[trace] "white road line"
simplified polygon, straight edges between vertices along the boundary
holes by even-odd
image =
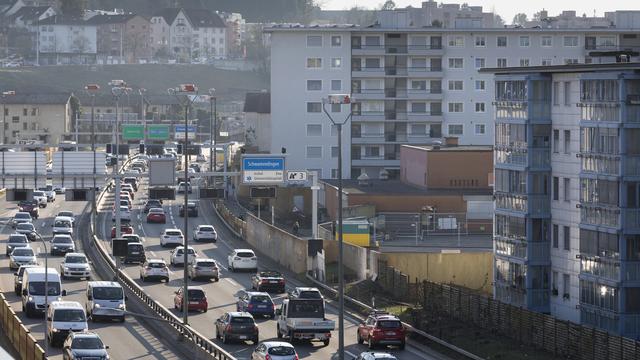
[[[358,357],[354,354],[346,350],[344,350],[344,352],[354,358]]]
[[[226,278],[223,279],[227,281],[230,283],[235,286],[240,286],[240,284],[236,282],[236,281],[231,278],[226,277]]]

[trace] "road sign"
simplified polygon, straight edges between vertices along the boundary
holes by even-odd
[[[250,190],[250,197],[253,198],[275,198],[276,196],[276,188],[274,187],[251,187]]]
[[[298,181],[302,182],[307,181],[308,176],[307,171],[287,171],[287,180],[290,182],[294,182]]]
[[[122,127],[122,136],[123,140],[127,141],[128,140],[143,140],[144,138],[144,125],[128,124],[123,124]]]
[[[285,160],[283,156],[243,156],[241,164],[242,164],[242,181],[246,184],[282,184],[284,180]]]
[[[202,103],[209,102],[211,98],[211,96],[207,95],[188,95],[189,98],[191,102],[198,103]]]
[[[149,140],[168,140],[169,138],[169,125],[148,125],[147,128],[147,135]]]
[[[184,139],[185,135],[185,126],[183,125],[176,125],[175,128],[175,139]],[[189,137],[193,139],[195,135],[196,131],[196,126],[191,126],[191,125],[187,127],[187,129]]]

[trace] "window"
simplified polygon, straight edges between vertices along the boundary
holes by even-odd
[[[426,113],[426,103],[422,102],[412,102],[411,105],[411,112],[416,113]]]
[[[332,36],[331,37],[331,46],[334,47],[340,47],[342,42],[342,36],[336,35]]]
[[[564,153],[566,154],[570,154],[570,148],[571,134],[570,130],[564,130]]]
[[[23,116],[27,116],[28,114],[28,110],[27,108],[23,108]]]
[[[38,110],[40,109],[36,108],[32,108],[31,111],[31,116],[37,116],[39,112]]]
[[[334,113],[340,113],[341,111],[341,104],[331,104],[331,112]]]
[[[322,47],[322,36],[320,35],[308,35],[306,40],[307,44],[307,47]]]
[[[463,81],[461,80],[449,80],[448,85],[448,89],[451,91],[459,91],[463,90]]]
[[[461,58],[449,58],[448,60],[449,68],[452,69],[462,69],[463,67],[463,59]]]
[[[521,67],[525,67],[529,66],[530,62],[528,58],[524,58],[519,60],[519,63]]]
[[[416,135],[426,135],[426,124],[411,124],[410,128],[411,130],[411,134]]]
[[[331,149],[331,157],[333,158],[337,158],[339,153],[339,147],[337,146],[332,146]]]
[[[564,82],[564,105],[566,106],[570,106],[571,102],[571,82]]]
[[[521,47],[529,47],[530,45],[530,41],[529,36],[520,36],[519,39],[519,43]]]
[[[553,177],[553,200],[559,200],[559,178],[557,177]]]
[[[380,40],[380,36],[365,36],[365,46],[380,46],[381,44]]]
[[[411,90],[426,90],[426,84],[427,84],[426,80],[412,80],[411,83]]]
[[[331,90],[334,91],[340,91],[342,90],[341,81],[342,80],[331,80]]]
[[[547,58],[543,58],[541,62],[541,65],[544,66],[551,66],[552,64],[552,59]]]
[[[342,60],[341,58],[331,58],[331,68],[338,69],[336,68],[341,68]]]
[[[553,82],[553,105],[559,105],[559,95],[560,97],[559,88],[559,82]]]
[[[502,68],[507,67],[507,59],[505,58],[498,58],[497,61],[497,66],[498,68]]]
[[[448,108],[450,113],[458,113],[463,112],[463,103],[457,102],[452,102],[448,103]]]
[[[484,68],[485,66],[485,58],[475,58],[475,66],[477,69]]]
[[[427,59],[425,58],[411,58],[411,67],[413,68],[422,69],[426,69],[427,65]]]
[[[484,91],[485,89],[485,81],[483,80],[476,80],[475,83],[475,90]]]
[[[486,132],[486,125],[484,124],[475,124],[475,134],[478,135],[484,135]]]
[[[307,102],[307,112],[310,113],[320,113],[322,110],[321,103],[319,102]]]
[[[26,130],[24,131],[28,130],[28,124],[29,123],[25,122],[23,124],[23,130]]]
[[[376,69],[381,68],[381,62],[379,58],[366,58],[365,61],[365,68],[374,68]]]
[[[451,135],[463,135],[463,125],[461,124],[449,124],[448,127],[448,134]]]
[[[565,58],[564,61],[565,65],[576,64],[578,64],[578,59],[574,58]]]
[[[365,157],[379,157],[380,155],[380,148],[377,146],[365,146]]]
[[[322,80],[307,80],[307,90],[310,91],[318,91],[322,90]]]
[[[475,103],[475,112],[478,113],[484,113],[485,111],[485,103],[483,102],[479,102]]]
[[[498,36],[497,39],[497,47],[507,47],[507,37],[505,36]]]
[[[332,168],[331,171],[331,178],[333,179],[337,179],[338,177],[338,169],[336,168]]]
[[[8,116],[9,114],[9,108],[6,108],[5,106],[4,111],[4,116]]]
[[[563,181],[563,199],[565,202],[569,202],[570,200],[570,178],[564,178]]]
[[[570,299],[570,286],[571,288],[570,281],[570,274],[563,274],[563,299]]]
[[[464,47],[464,38],[465,37],[456,35],[454,36],[449,36],[448,45],[448,46],[453,47]]]
[[[576,36],[564,36],[563,39],[563,45],[566,47],[577,47],[578,45],[578,37]]]
[[[557,224],[553,224],[552,231],[552,246],[557,249],[559,246],[559,227]]]
[[[564,249],[565,250],[570,250],[571,241],[570,236],[570,227],[568,226],[564,226],[563,229]]]
[[[322,158],[322,147],[320,146],[307,146],[306,151],[306,157],[310,159],[315,159]]]
[[[307,124],[306,130],[307,134],[307,136],[322,136],[322,125],[320,124]]]
[[[322,68],[322,58],[307,58],[306,65],[307,68],[310,69],[317,69]]]
[[[331,136],[334,137],[338,135],[338,129],[337,125],[333,125],[332,123],[331,128]]]
[[[558,295],[558,272],[554,271],[552,271],[552,295]]]
[[[553,132],[553,152],[555,153],[559,153],[560,142],[559,137],[559,131],[558,129],[554,129]]]
[[[19,116],[13,116],[12,119],[12,123],[19,123],[20,121],[20,120]],[[7,125],[9,124],[4,124]]]
[[[552,37],[550,36],[542,36],[541,39],[541,46],[544,47],[551,47],[552,45]]]
[[[486,45],[486,40],[485,36],[476,36],[475,39],[475,46],[478,47],[485,47]]]

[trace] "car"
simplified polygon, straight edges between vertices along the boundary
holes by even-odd
[[[257,273],[251,277],[252,282],[251,287],[257,291],[275,291],[279,293],[285,293],[285,280],[280,272],[268,270],[264,270]]]
[[[240,291],[236,305],[236,311],[245,311],[255,316],[259,315],[269,317],[273,319],[275,316],[275,305],[271,297],[267,292]]]
[[[367,341],[368,348],[372,350],[377,346],[383,346],[394,345],[398,346],[401,350],[405,348],[406,338],[406,330],[399,318],[384,311],[372,311],[365,321],[358,326],[356,336],[358,344],[362,344]]]
[[[196,202],[190,201],[187,204],[187,213],[188,217],[198,217],[198,205]],[[185,208],[184,204],[181,204],[179,208],[179,216],[184,218],[185,214]]]
[[[196,161],[199,162],[205,162],[206,160],[205,156],[202,154],[198,154],[196,157]]]
[[[132,186],[134,191],[137,191],[139,186],[138,181],[136,177],[124,177],[123,179],[123,183],[126,184],[128,184]]]
[[[353,360],[377,360],[381,359],[386,360],[397,360],[397,358],[393,355],[389,353],[381,352],[362,352],[362,353],[358,355],[359,356],[353,358]]]
[[[11,270],[19,269],[20,266],[25,265],[38,265],[36,255],[33,249],[29,246],[25,247],[18,247],[13,250],[10,255],[9,268]]]
[[[199,164],[193,163],[189,165],[189,169],[193,169],[193,171],[197,173],[201,172],[201,166]]]
[[[323,299],[323,295],[321,293],[318,288],[304,287],[297,287],[287,295],[291,298],[298,299]]]
[[[250,340],[255,344],[257,344],[259,339],[259,330],[252,315],[246,312],[227,312],[216,320],[215,327],[216,339],[221,339],[224,344],[228,344],[231,340],[238,340],[243,341]]]
[[[36,265],[32,264],[33,265],[21,265],[18,269],[14,274],[14,289],[16,297],[21,295],[22,285],[22,281],[25,269],[30,268],[37,267],[40,265]]]
[[[147,200],[144,205],[144,213],[148,213],[148,211],[152,208],[162,208],[162,204],[163,205],[161,200],[151,199],[149,200]]]
[[[88,359],[109,359],[109,355],[107,351],[110,346],[105,345],[98,334],[89,331],[77,332],[71,331],[63,344],[63,360]]]
[[[33,195],[32,193],[33,200],[37,202],[41,208],[45,208],[47,205],[48,201],[47,196],[44,191],[33,191]]]
[[[202,287],[198,286],[188,286],[187,289],[188,293],[187,300],[188,298],[187,311],[198,311],[207,312],[208,308],[208,304],[206,295]],[[183,311],[184,288],[180,287],[175,293],[174,300],[174,309]]]
[[[90,263],[87,258],[85,254],[81,253],[67,253],[64,258],[60,265],[60,274],[62,279],[71,278],[85,278],[87,281],[91,279],[91,270]]]
[[[24,247],[30,246],[29,245],[28,239],[25,234],[13,233],[14,234],[10,234],[7,240],[6,249],[6,256],[8,257],[15,248]]]
[[[55,255],[59,253],[71,253],[75,252],[75,245],[71,236],[67,234],[55,234],[51,241],[51,249],[50,251],[51,255]]]
[[[87,315],[94,322],[100,319],[107,319],[111,320],[115,319],[121,322],[125,321],[126,302],[127,297],[124,293],[122,286],[118,282],[110,281],[87,281],[85,309]]]
[[[53,301],[46,310],[46,338],[51,347],[63,345],[68,335],[73,332],[80,331],[86,331],[88,327],[85,311],[82,305],[75,301]]]
[[[183,193],[185,192],[185,188],[188,193],[192,193],[192,187],[190,182],[186,182],[182,181],[178,184],[176,191],[178,193]]]
[[[170,263],[175,266],[180,265],[184,266],[184,246],[178,246],[171,251],[170,258]],[[194,248],[193,249],[190,245],[187,249],[187,263],[191,263],[198,256]]]
[[[217,233],[215,229],[212,225],[200,225],[194,229],[193,234],[193,240],[197,242],[206,241],[216,242],[218,237]]]
[[[142,239],[139,235],[135,234],[124,234],[123,233],[122,238],[127,240],[128,243],[142,243],[143,240]]]
[[[130,210],[132,209],[132,205],[133,203],[129,197],[123,191],[120,201],[120,206],[124,206],[128,208]],[[114,203],[114,207],[115,209],[115,205]],[[113,207],[112,210],[113,212]]]
[[[56,218],[65,219],[71,221],[72,225],[72,227],[75,227],[75,217],[72,211],[62,210],[64,211],[59,211],[57,215],[56,214]]]
[[[35,231],[35,226],[31,223],[21,223],[16,226],[15,231],[17,233],[22,234],[26,236],[31,233]]]
[[[249,249],[234,249],[228,256],[228,268],[233,272],[239,269],[248,269],[257,270],[257,258],[253,250]]]
[[[169,271],[164,260],[162,259],[148,259],[140,266],[140,279],[145,282],[152,278],[158,278],[167,282],[169,281]]]
[[[298,360],[298,355],[293,345],[289,343],[280,341],[266,341],[259,344],[254,350],[251,356],[251,360]]]
[[[163,209],[161,208],[151,208],[147,214],[147,215],[146,219],[147,223],[158,223],[165,224],[166,222],[166,215]]]
[[[217,282],[219,279],[219,274],[220,272],[219,267],[216,261],[212,259],[202,258],[197,258],[189,263],[188,268],[188,277],[193,280],[196,279],[204,279],[208,280],[212,279]]]
[[[133,187],[129,184],[121,184],[121,190],[122,190],[121,194],[124,193],[128,194],[132,200],[135,199],[135,191]]]
[[[73,233],[73,222],[67,217],[60,218],[56,217],[53,222],[52,227],[52,231],[54,235],[57,234],[67,234],[72,235]]]
[[[56,199],[56,193],[52,185],[48,185],[46,186],[37,190],[42,191],[45,193],[48,202],[54,202]]]
[[[121,221],[130,222],[131,220],[131,212],[128,206],[120,206],[120,217]],[[113,209],[112,212],[112,221],[116,222],[116,216],[117,214],[115,209]]]
[[[37,201],[33,200],[27,200],[19,202],[18,207],[19,211],[29,213],[33,219],[38,219],[39,215],[39,206]]]
[[[17,212],[11,221],[12,228],[16,229],[17,224],[26,222],[30,223],[33,221],[31,215],[27,212]]]
[[[53,189],[56,194],[65,194],[66,192],[66,187],[60,186],[54,186],[54,188]]]
[[[125,225],[121,225],[120,231],[121,229],[121,234],[133,234],[133,227],[127,224],[123,224]],[[111,237],[112,239],[116,237],[116,228],[114,225],[111,230]]]
[[[182,245],[184,242],[184,237],[182,231],[179,229],[174,228],[170,229],[165,229],[161,235],[160,240],[160,244],[163,248],[169,245]]]

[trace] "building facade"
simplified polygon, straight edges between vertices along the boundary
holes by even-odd
[[[151,59],[151,48],[150,44],[151,30],[151,23],[142,16],[130,14],[123,15],[95,15],[86,22],[96,26],[97,34],[97,47],[98,63],[109,64],[146,62]]]
[[[95,63],[97,50],[97,38],[96,25],[90,24],[84,20],[79,18],[72,18],[56,15],[45,19],[39,22],[39,41],[40,63],[44,65],[51,64],[90,64]]]
[[[494,240],[495,262],[494,294],[497,299],[572,321],[597,327],[632,338],[640,339],[640,135],[640,63],[618,63],[614,64],[554,66],[487,70],[496,74],[495,123],[496,136],[495,169],[495,223]]]
[[[71,111],[69,94],[16,94],[2,97],[2,106],[4,127],[2,131],[3,143],[8,144],[16,144],[22,141],[35,140],[41,143],[52,143],[56,144],[63,140],[65,135],[71,131]]]

